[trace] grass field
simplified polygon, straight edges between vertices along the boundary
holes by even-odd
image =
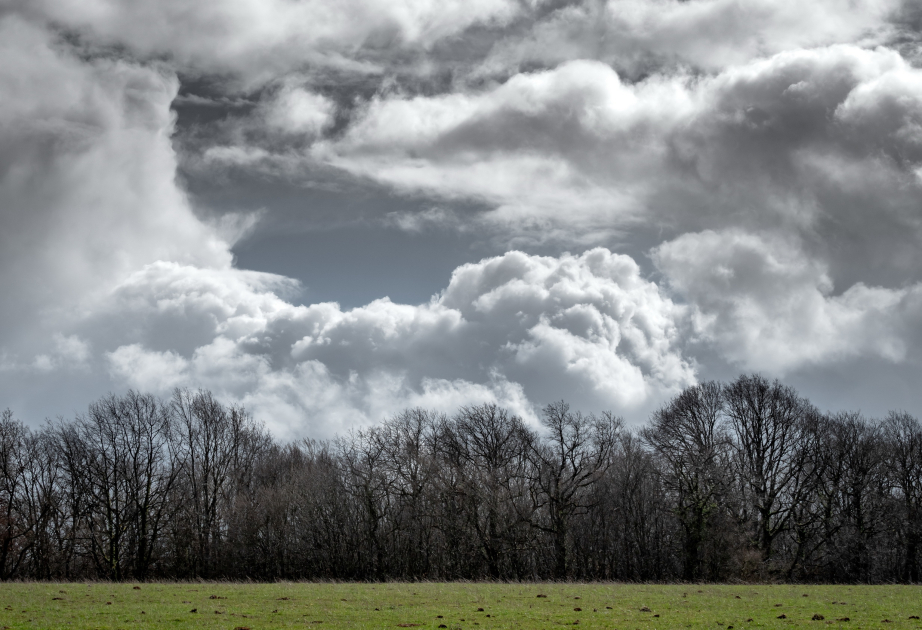
[[[245,627],[252,630],[299,628],[333,629],[346,628],[555,628],[563,626],[625,630],[733,629],[738,630],[801,628],[840,630],[898,630],[906,628],[922,630],[922,586],[738,586],[682,585],[417,583],[413,584],[320,584],[288,583],[257,585],[214,583],[176,584],[0,584],[0,629],[41,628],[67,629],[196,628],[231,630]]]

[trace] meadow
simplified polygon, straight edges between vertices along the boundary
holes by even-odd
[[[922,630],[922,586],[686,585],[437,583],[286,583],[264,584],[220,583],[8,583],[0,585],[0,629],[158,629],[197,628],[220,630],[310,628],[476,628],[481,629],[578,627],[623,630],[740,630],[801,628],[846,630]]]

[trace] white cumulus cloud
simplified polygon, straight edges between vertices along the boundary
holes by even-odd
[[[275,278],[161,263],[145,268],[114,292],[98,326],[105,329],[110,344],[126,340],[108,355],[111,374],[130,386],[162,392],[181,382],[207,388],[249,405],[279,432],[294,435],[308,428],[325,435],[352,424],[367,424],[407,406],[423,405],[448,411],[465,402],[490,400],[534,418],[534,407],[555,399],[576,397],[592,406],[624,410],[643,409],[695,380],[694,365],[682,355],[680,328],[684,312],[641,275],[635,261],[600,248],[579,256],[541,257],[515,252],[458,267],[445,290],[423,305],[396,304],[385,298],[345,311],[333,302],[294,307],[275,295]],[[118,318],[129,318],[133,327],[119,330]]]
[[[856,284],[837,294],[825,265],[782,236],[756,235],[733,230],[720,232],[710,231],[685,234],[656,248],[653,258],[676,290],[694,305],[694,320],[698,333],[706,340],[715,344],[726,358],[744,369],[767,370],[778,375],[806,365],[828,364],[861,357],[876,357],[895,362],[905,361],[910,345],[917,343],[914,332],[922,318],[922,284],[893,289]]]

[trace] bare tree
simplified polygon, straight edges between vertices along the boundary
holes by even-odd
[[[219,546],[227,534],[227,518],[239,486],[252,471],[256,454],[266,446],[268,437],[243,408],[223,405],[208,391],[192,392],[186,389],[176,389],[173,395],[171,406],[176,419],[176,446],[182,469],[181,482],[186,503],[182,506],[186,522],[191,526],[192,572],[195,576],[212,577],[217,570]]]
[[[776,381],[771,382],[759,375],[743,375],[723,389],[726,409],[734,434],[738,477],[755,517],[755,543],[764,562],[771,559],[775,538],[789,526],[792,512],[805,490],[804,466],[806,453],[804,442],[808,437],[805,427],[806,417],[817,414],[808,401],[800,396],[791,388]]]
[[[530,544],[529,537],[531,510],[528,482],[530,477],[528,453],[535,437],[520,418],[492,403],[464,408],[444,428],[438,444],[444,460],[451,469],[452,481],[447,490],[456,512],[464,515],[476,542],[476,548],[490,578],[518,576],[523,568],[514,561],[521,556],[517,553]]]
[[[828,437],[823,442],[824,470],[835,468],[838,478],[834,498],[839,518],[834,528],[835,538],[827,542],[835,552],[831,558],[838,576],[847,575],[851,581],[867,581],[871,580],[872,541],[883,529],[882,517],[885,477],[881,432],[878,426],[869,423],[856,412],[844,412],[834,415],[826,428]]]
[[[38,431],[28,431],[24,445],[25,479],[23,490],[22,512],[31,533],[27,561],[29,565],[27,575],[40,579],[50,579],[61,570],[61,563],[67,560],[57,551],[68,546],[64,542],[70,531],[69,524],[62,508],[62,470],[51,430],[43,429]]]
[[[801,439],[795,450],[791,466],[794,474],[788,490],[782,495],[781,504],[788,506],[787,530],[781,540],[782,553],[778,565],[786,562],[785,578],[792,581],[798,575],[805,580],[810,573],[809,567],[815,562],[815,553],[826,544],[826,540],[820,535],[822,519],[821,514],[832,504],[826,501],[829,497],[825,493],[831,465],[835,463],[829,454],[830,436],[835,431],[836,423],[834,418],[813,412],[806,414],[801,422]],[[840,491],[840,486],[835,486],[833,493]],[[833,496],[831,501],[835,502],[837,498]]]
[[[0,413],[0,579],[9,579],[15,575],[28,551],[33,533],[32,525],[26,515],[26,498],[28,491],[26,449],[29,433],[22,423],[14,419],[11,411],[7,409]]]
[[[437,506],[434,500],[433,486],[437,467],[435,456],[437,435],[440,426],[447,422],[446,415],[416,408],[406,410],[385,422],[376,434],[383,447],[386,474],[394,480],[393,490],[397,503],[394,513],[394,548],[395,560],[403,566],[401,574],[419,578],[430,574],[435,532]]]
[[[82,495],[83,499],[72,504],[83,506],[79,515],[93,561],[105,577],[120,580],[130,576],[140,580],[146,578],[164,524],[174,506],[168,499],[178,471],[170,441],[170,421],[169,408],[153,396],[130,391],[123,397],[111,395],[91,405],[87,414],[79,417],[71,426],[59,426],[59,437],[63,447],[63,461],[72,491]]]
[[[711,381],[687,388],[652,416],[650,425],[641,432],[643,439],[653,450],[661,464],[664,486],[673,497],[676,517],[682,529],[683,539],[682,550],[683,580],[693,580],[701,578],[703,561],[702,552],[729,484],[728,472],[730,440],[725,427],[723,389],[720,383]]]
[[[643,581],[668,579],[674,576],[671,559],[672,544],[669,507],[653,455],[646,448],[633,432],[622,431],[610,466],[592,489],[595,499],[589,515],[579,521],[581,536],[575,536],[584,564],[596,557],[600,557],[595,574],[582,574],[582,578],[598,577],[611,580]]]
[[[593,496],[588,490],[608,470],[624,421],[607,412],[598,417],[570,411],[569,405],[562,400],[545,406],[541,420],[548,434],[541,440],[532,440],[528,455],[532,462],[534,475],[532,482],[537,493],[537,508],[545,514],[545,519],[534,519],[534,525],[551,536],[553,549],[553,577],[560,580],[567,578],[571,522],[574,517],[585,514],[593,504]]]
[[[901,578],[915,584],[919,581],[919,545],[922,538],[922,427],[918,419],[905,412],[891,412],[882,425],[883,436],[886,447],[886,464],[892,495],[900,506],[901,517],[899,525],[903,540],[904,564]]]
[[[292,479],[292,489],[298,508],[294,515],[294,528],[299,547],[301,568],[296,578],[360,578],[368,576],[359,572],[354,552],[363,542],[363,537],[358,533],[356,525],[361,522],[361,510],[351,501],[341,464],[337,457],[335,448],[328,443],[308,440],[298,443],[303,456],[303,466]]]
[[[376,429],[353,431],[346,437],[337,439],[338,454],[343,467],[347,492],[356,503],[364,525],[364,548],[370,551],[370,556],[366,558],[368,573],[376,579],[384,579],[387,569],[386,532],[394,507],[394,480],[387,474],[386,463],[387,455],[383,441],[377,437]]]

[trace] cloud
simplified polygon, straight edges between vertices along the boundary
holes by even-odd
[[[922,271],[914,254],[922,235],[916,210],[922,189],[919,121],[922,110],[919,89],[922,73],[892,50],[837,46],[780,53],[704,77],[688,74],[656,74],[633,84],[625,83],[611,67],[597,61],[571,61],[549,70],[516,75],[498,86],[436,96],[389,96],[373,99],[342,137],[315,143],[309,159],[322,160],[363,177],[369,177],[406,193],[435,194],[446,200],[475,200],[493,209],[467,220],[517,243],[559,243],[583,246],[626,239],[632,232],[658,230],[667,241],[685,231],[731,227],[756,231],[782,226],[828,260],[843,281],[902,282]]]
[[[396,227],[403,231],[413,233],[422,233],[431,229],[441,229],[463,231],[468,227],[457,213],[451,209],[435,206],[418,212],[398,211],[389,212],[383,219],[384,225]]]
[[[187,372],[188,362],[173,351],[158,352],[148,350],[139,344],[129,344],[107,353],[111,374],[118,380],[134,388],[147,392],[152,391],[160,393],[166,393],[177,387],[187,386],[189,377]]]
[[[634,261],[601,248],[584,254],[543,257],[514,252],[458,268],[443,293],[421,305],[395,304],[386,297],[347,311],[332,303],[298,306],[289,301],[299,293],[298,282],[279,276],[234,268],[228,236],[252,230],[252,214],[221,223],[199,220],[176,180],[176,157],[169,142],[175,121],[168,108],[177,91],[176,76],[162,70],[121,61],[79,59],[40,28],[9,15],[0,24],[3,139],[0,197],[4,201],[3,266],[8,291],[2,347],[4,365],[29,365],[45,374],[78,365],[95,391],[127,386],[163,393],[180,384],[213,388],[219,395],[251,406],[280,434],[328,434],[356,423],[372,422],[411,403],[447,409],[469,399],[494,400],[534,420],[534,404],[575,394],[596,405],[639,408],[695,379],[693,365],[682,356],[677,322],[682,312],[643,277]],[[313,132],[327,124],[333,105],[296,85],[279,90],[266,112],[297,114],[283,123]],[[29,381],[24,372],[6,384]]]
[[[46,354],[40,354],[35,357],[31,365],[32,369],[42,372],[49,372],[62,369],[75,369],[86,370],[88,366],[88,361],[91,355],[91,351],[88,343],[76,335],[66,336],[56,332],[53,336],[53,350]]]
[[[514,0],[299,0],[204,0],[192,3],[181,0],[124,3],[116,0],[38,0],[30,5],[30,12],[83,33],[91,41],[119,45],[143,57],[166,55],[182,67],[237,77],[252,86],[307,67],[324,66],[365,73],[382,71],[374,57],[387,56],[392,50],[407,47],[428,47],[438,40],[458,34],[473,25],[506,24],[518,14],[522,6]]]
[[[565,254],[557,258],[530,256],[516,252],[459,268],[439,300],[442,305],[458,309],[467,321],[479,323],[486,331],[499,327],[504,349],[510,353],[510,370],[529,375],[527,381],[553,387],[553,380],[572,379],[581,389],[619,406],[629,407],[642,404],[650,397],[694,381],[694,367],[680,354],[682,310],[663,295],[656,285],[642,277],[638,265],[630,258],[598,247],[579,256]]]
[[[872,360],[907,365],[918,359],[922,174],[922,72],[913,60],[915,12],[894,0],[819,1],[808,5],[787,0],[613,0],[602,2],[307,0],[224,0],[143,2],[35,0],[0,12],[0,355],[6,396],[40,395],[63,384],[97,393],[128,386],[167,394],[176,385],[209,387],[226,400],[245,403],[280,436],[330,435],[416,404],[448,411],[468,402],[496,401],[534,422],[536,406],[563,397],[580,407],[642,414],[697,378],[699,355],[774,373]],[[233,243],[258,232],[274,201],[235,196],[232,208],[199,208],[185,191],[218,186],[242,172],[268,190],[282,177],[291,185],[337,192],[336,210],[349,213],[349,186],[388,187],[403,204],[382,204],[372,221],[419,235],[437,229],[489,241],[493,255],[458,267],[432,300],[404,305],[380,295],[357,309],[330,302],[301,305],[301,285],[295,279],[236,268]],[[305,193],[300,221],[310,227],[318,221]]]
[[[227,245],[195,217],[183,192],[174,184],[176,160],[168,137],[174,123],[168,108],[178,86],[174,76],[149,68],[105,60],[85,62],[61,51],[44,32],[13,16],[0,17],[0,221],[0,279],[5,293],[0,309],[4,345],[15,353],[18,342],[35,343],[32,332],[45,339],[62,330],[56,327],[78,318],[106,293],[142,265],[161,259],[204,265],[229,266],[231,258]]]
[[[307,436],[314,438],[330,438],[354,428],[373,424],[408,407],[423,407],[451,414],[461,405],[493,401],[533,423],[537,422],[533,403],[525,395],[521,385],[496,375],[485,383],[475,383],[461,379],[439,379],[427,378],[414,382],[401,373],[382,370],[350,373],[344,378],[332,373],[322,362],[313,360],[301,362],[285,369],[273,369],[269,356],[253,354],[226,338],[220,338],[196,351],[190,360],[172,353],[151,351],[136,345],[123,346],[110,354],[111,371],[117,382],[168,396],[174,386],[207,387],[224,401],[242,404],[270,429],[279,439],[294,439]]]
[[[882,43],[894,38],[894,19],[903,5],[902,0],[861,0],[854,2],[822,0],[805,4],[796,0],[693,0],[609,0],[605,2],[568,3],[539,20],[532,28],[499,40],[474,74],[507,76],[525,67],[553,67],[570,60],[588,58],[601,60],[632,76],[645,74],[663,67],[692,67],[708,71],[718,71],[783,51],[845,43]]]
[[[693,305],[693,320],[700,339],[715,344],[726,359],[746,370],[764,370],[781,375],[803,366],[834,363],[861,358],[878,358],[893,362],[904,362],[910,349],[918,351],[915,331],[922,322],[922,283],[896,289],[855,284],[838,294],[824,264],[805,253],[799,244],[779,235],[755,235],[734,230],[687,233],[653,250],[655,264],[667,275],[672,286]]]
[[[521,5],[485,32],[454,33],[426,55],[428,83],[407,79],[405,60],[382,56],[386,71],[370,84],[344,79],[333,90],[329,78],[304,69],[276,71],[275,82],[253,114],[220,127],[211,143],[191,147],[188,163],[203,177],[213,177],[223,169],[261,174],[308,187],[335,176],[323,168],[333,166],[362,181],[369,179],[409,196],[437,196],[439,205],[474,202],[491,210],[466,214],[461,221],[431,221],[432,216],[393,215],[391,223],[416,232],[421,224],[449,226],[468,233],[486,233],[507,247],[587,247],[627,242],[635,232],[662,230],[666,240],[686,230],[719,229],[728,224],[760,230],[782,220],[804,236],[811,230],[820,248],[843,242],[843,251],[824,251],[847,282],[859,281],[862,264],[868,271],[867,281],[880,282],[898,266],[906,278],[919,233],[913,219],[920,167],[913,153],[903,151],[910,136],[875,135],[874,122],[836,114],[847,100],[890,83],[906,90],[920,71],[887,44],[900,38],[910,13],[901,0],[864,0],[843,6],[842,0],[823,0],[806,7],[794,1],[668,0],[614,0],[609,2]],[[487,62],[468,59],[459,67],[452,56],[467,38],[479,52],[482,40],[494,42]],[[866,244],[852,236],[865,232],[869,204],[885,219],[871,226]],[[891,259],[880,259],[881,242],[895,240]],[[866,260],[850,263],[844,253],[858,250]],[[881,109],[867,116],[887,117]]]
[[[902,33],[903,0],[818,0],[807,5],[793,0],[694,0],[610,0],[560,3],[510,0],[392,0],[205,0],[191,4],[182,0],[126,3],[113,0],[39,0],[28,3],[26,13],[81,33],[89,42],[118,45],[142,57],[166,56],[181,68],[236,77],[251,87],[299,70],[325,68],[359,74],[386,74],[396,67],[417,74],[437,75],[442,67],[480,75],[507,77],[525,67],[552,67],[573,59],[595,58],[633,74],[664,66],[686,65],[714,71],[789,49],[815,47],[838,43],[886,43]]]
[[[273,100],[264,105],[266,123],[270,128],[291,134],[304,134],[310,136],[317,136],[333,123],[333,118],[335,111],[335,103],[322,95],[316,94],[295,85],[285,85],[275,96]]]
[[[497,224],[515,224],[521,231],[565,230],[567,240],[588,241],[602,239],[620,226],[637,218],[644,191],[644,174],[662,161],[663,143],[658,127],[670,127],[693,105],[682,85],[654,79],[639,87],[625,86],[610,67],[595,61],[573,61],[551,71],[519,75],[493,89],[478,93],[405,98],[398,97],[374,99],[341,140],[317,143],[312,157],[405,190],[434,192],[445,197],[475,199],[498,207],[488,218]],[[563,207],[568,209],[566,229],[557,219]]]
[[[445,290],[424,305],[395,304],[386,298],[346,311],[333,302],[294,307],[273,293],[280,279],[258,274],[157,263],[136,274],[114,292],[93,328],[105,328],[107,343],[119,346],[107,355],[112,376],[129,386],[163,392],[179,383],[207,387],[228,398],[245,403],[283,434],[298,434],[309,426],[314,433],[328,435],[351,424],[366,424],[408,406],[423,405],[448,411],[464,402],[495,401],[534,419],[534,407],[555,398],[575,396],[594,407],[642,409],[695,380],[693,364],[682,356],[679,327],[684,313],[648,281],[630,258],[597,248],[579,256],[541,257],[515,252],[458,267]],[[119,318],[133,322],[130,330],[119,329]]]

